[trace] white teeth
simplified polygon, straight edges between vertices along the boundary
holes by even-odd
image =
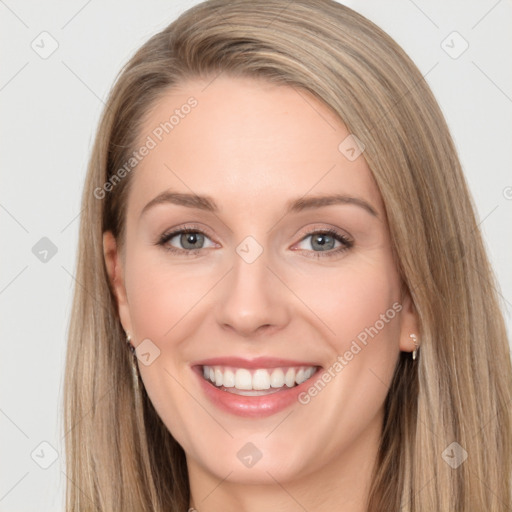
[[[252,390],[252,377],[250,371],[246,369],[237,369],[235,375],[235,388],[243,390]]]
[[[285,378],[283,370],[279,368],[273,370],[270,379],[270,384],[272,388],[279,388],[283,387],[285,382]]]
[[[223,384],[223,375],[222,371],[218,368],[215,368],[214,372],[215,376],[215,382],[216,386],[222,386]]]
[[[236,380],[235,378],[235,374],[232,370],[228,369],[227,368],[224,372],[223,379],[223,386],[226,387],[235,387]]]
[[[252,378],[252,388],[255,390],[264,390],[270,388],[270,376],[267,370],[259,369],[255,371],[255,372]]]
[[[296,367],[265,369],[257,369],[251,370],[243,368],[233,368],[218,366],[203,366],[203,377],[218,387],[233,388],[240,390],[252,391],[276,389],[285,387],[290,388],[295,386],[301,384],[312,376],[316,371],[317,367],[313,366],[305,367]]]
[[[295,380],[297,384],[300,384],[306,380],[305,378],[305,374],[304,369],[301,368],[297,373],[295,377]]]
[[[293,387],[295,384],[295,371],[293,368],[289,368],[286,373],[285,378],[285,382],[286,386],[291,387]]]

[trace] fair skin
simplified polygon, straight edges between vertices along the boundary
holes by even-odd
[[[309,93],[250,79],[219,77],[206,88],[207,81],[190,81],[166,94],[152,109],[142,131],[141,142],[192,95],[199,103],[141,162],[134,172],[127,207],[125,242],[121,249],[110,232],[104,234],[105,261],[117,296],[120,320],[136,346],[148,337],[161,353],[148,367],[138,362],[143,384],[160,417],[186,453],[193,506],[200,512],[249,512],[265,510],[362,512],[371,482],[371,474],[377,453],[383,416],[383,405],[400,351],[415,349],[409,335],[417,332],[417,319],[409,296],[403,295],[392,251],[383,202],[363,156],[350,161],[337,148],[350,132],[333,113]],[[190,365],[201,359],[226,356],[294,358],[328,368],[347,351],[360,333],[377,322],[397,302],[402,307],[307,405],[296,402],[271,416],[246,418],[220,409],[206,397]],[[166,190],[212,198],[218,208],[216,212],[170,203],[161,203],[140,214],[147,203]],[[289,201],[338,193],[365,201],[376,214],[355,203],[321,205],[284,214]],[[206,235],[193,254],[178,235],[164,243],[179,252],[171,252],[156,243],[162,234],[190,225]],[[264,249],[256,260],[248,264],[235,249],[249,235]],[[253,467],[244,466],[236,453],[250,441],[263,455]],[[343,252],[344,241],[330,239],[324,251],[317,237],[331,228],[353,243]]]

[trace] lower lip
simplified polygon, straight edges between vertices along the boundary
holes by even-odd
[[[202,375],[202,367],[194,367],[193,369],[199,378],[201,387],[204,392],[214,405],[227,412],[244,417],[265,417],[270,416],[280,411],[293,404],[298,402],[298,395],[305,390],[311,385],[311,381],[318,373],[322,369],[320,368],[308,379],[299,385],[284,390],[261,396],[243,396],[221,390],[205,379]]]

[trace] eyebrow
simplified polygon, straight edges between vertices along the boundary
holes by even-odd
[[[288,201],[286,208],[286,213],[293,212],[299,212],[310,209],[339,204],[346,204],[359,206],[373,216],[378,218],[379,216],[376,210],[373,206],[363,199],[342,194],[333,194],[329,195],[304,197]],[[196,194],[182,193],[174,192],[169,190],[161,193],[145,205],[140,214],[141,218],[148,210],[158,205],[165,204],[171,204],[213,212],[218,212],[218,207],[214,200],[207,196],[200,196]]]

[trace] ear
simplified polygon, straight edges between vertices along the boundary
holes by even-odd
[[[104,258],[110,283],[116,297],[118,312],[122,326],[127,333],[132,333],[132,326],[130,316],[124,277],[124,268],[122,255],[115,238],[110,230],[103,233],[103,248]]]
[[[405,291],[401,303],[402,304],[401,317],[400,340],[399,346],[401,351],[408,352],[412,352],[416,348],[410,334],[416,334],[418,346],[421,345],[421,341],[419,333],[419,324],[417,312],[409,292]]]

